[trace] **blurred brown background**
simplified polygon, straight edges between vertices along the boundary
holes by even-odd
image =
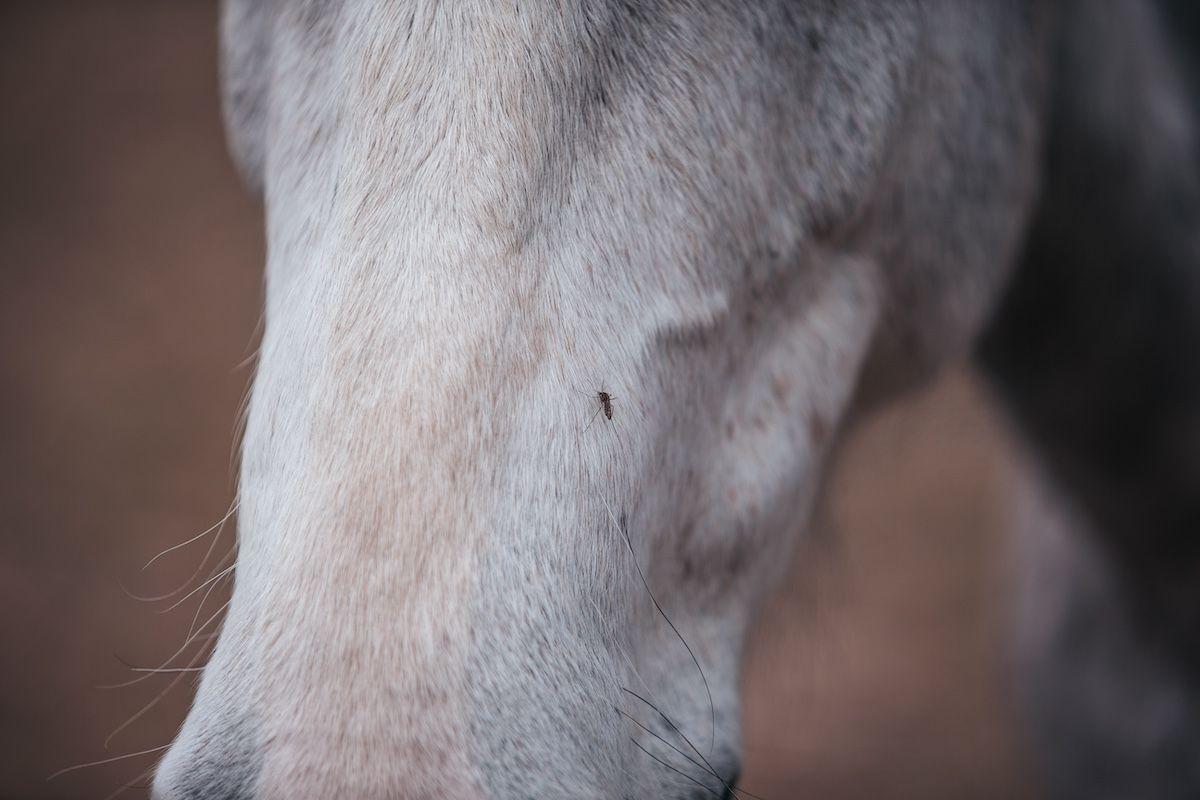
[[[91,2],[0,3],[0,524],[0,798],[102,798],[153,765],[154,753],[45,779],[59,768],[167,744],[185,713],[195,677],[190,674],[104,748],[109,733],[166,689],[174,675],[157,675],[120,690],[96,687],[139,677],[127,665],[158,665],[177,649],[196,614],[198,595],[169,613],[127,595],[168,593],[192,575],[210,540],[172,552],[144,571],[151,556],[202,531],[221,517],[232,497],[231,454],[235,416],[250,373],[237,367],[253,350],[261,296],[262,211],[240,187],[225,152],[217,103],[215,4],[208,2]],[[773,603],[752,649],[747,677],[745,788],[770,800],[797,798],[1021,798],[1033,796],[1004,672],[1008,509],[1019,474],[1012,449],[976,380],[960,369],[931,390],[882,415],[852,437],[833,480],[821,530],[803,546],[792,586]],[[144,779],[122,796],[145,796]],[[200,619],[221,605],[216,592]]]

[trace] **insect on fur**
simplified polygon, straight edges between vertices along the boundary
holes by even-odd
[[[612,404],[613,396],[606,392],[602,391],[597,391],[597,397],[601,404],[601,408],[608,420],[612,420],[613,415]]]
[[[613,419],[613,402],[617,397],[605,391],[597,391],[593,393],[584,392],[576,390],[583,394],[592,398],[599,402],[599,406],[589,420],[588,425],[583,429],[586,431],[594,421],[597,415],[603,413],[606,419],[610,421]]]

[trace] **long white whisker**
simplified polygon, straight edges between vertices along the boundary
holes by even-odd
[[[199,632],[196,627],[196,623],[210,595],[220,583],[220,580],[211,584],[204,594],[195,612],[186,637],[190,640],[194,632]],[[228,606],[229,602],[228,600],[222,608],[223,609]],[[207,626],[207,621],[204,626]]]
[[[157,613],[167,613],[173,610],[207,586],[227,575],[236,568],[236,563],[234,563],[207,579],[171,605]],[[233,555],[233,550],[222,561],[218,566],[219,567]]]
[[[258,359],[261,353],[261,345],[255,348],[250,354],[232,368],[231,372],[238,372],[250,365]]]
[[[186,590],[187,586],[199,576],[208,562],[223,534],[224,528],[224,523],[222,523],[199,564],[190,576],[182,583],[177,588],[163,594],[142,596],[134,593],[130,590],[118,579],[118,584],[126,595],[140,602],[156,602],[168,599]],[[227,555],[221,563],[229,556]]]
[[[113,689],[122,688],[138,684],[152,677],[152,672],[130,680],[115,684],[103,685],[96,688],[102,689]],[[186,641],[167,659],[161,665],[161,667],[166,667],[176,658],[185,651],[188,646],[193,643],[193,637],[190,633]],[[196,630],[196,634],[200,632],[215,620],[229,605],[229,601],[226,601],[207,621]]]
[[[133,715],[122,723],[107,736],[104,742],[105,749],[107,749],[112,740],[121,732],[154,708],[183,678],[185,674],[178,674],[172,681],[152,699]],[[200,659],[204,657],[206,648],[201,648],[190,663],[187,669],[191,669]]]
[[[169,743],[164,745],[140,751],[75,765],[62,769],[48,776],[46,780],[49,781],[61,776],[78,770],[110,763],[162,751],[170,747]]]
[[[167,548],[156,555],[145,564],[142,569],[145,570],[159,559],[169,553],[186,546],[221,528],[232,516],[236,511],[239,505],[239,500],[235,499],[223,517],[207,529],[185,541]]]

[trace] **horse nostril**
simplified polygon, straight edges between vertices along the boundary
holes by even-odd
[[[736,795],[735,790],[740,777],[740,770],[735,770],[727,780],[725,789],[721,796],[722,800],[735,800]]]
[[[156,781],[151,794],[152,800],[249,800],[252,796],[249,784],[238,777],[227,780],[209,775],[198,777],[187,775],[168,782]]]
[[[161,764],[155,778],[151,796],[153,800],[247,800],[254,796],[254,787],[258,774],[259,760],[247,736],[236,734],[233,726],[225,730],[227,738],[218,744],[211,739],[187,740],[175,745]]]

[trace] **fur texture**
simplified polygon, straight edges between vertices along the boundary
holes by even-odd
[[[739,759],[737,671],[744,632],[805,524],[829,447],[852,407],[890,396],[969,348],[1005,280],[1036,192],[1049,19],[1036,2],[935,0],[820,2],[612,2],[233,0],[224,13],[226,104],[233,150],[266,203],[269,247],[266,327],[242,454],[239,561],[233,603],[193,710],[156,777],[156,798],[678,798],[726,793]],[[613,415],[592,422],[598,390],[613,394]]]

